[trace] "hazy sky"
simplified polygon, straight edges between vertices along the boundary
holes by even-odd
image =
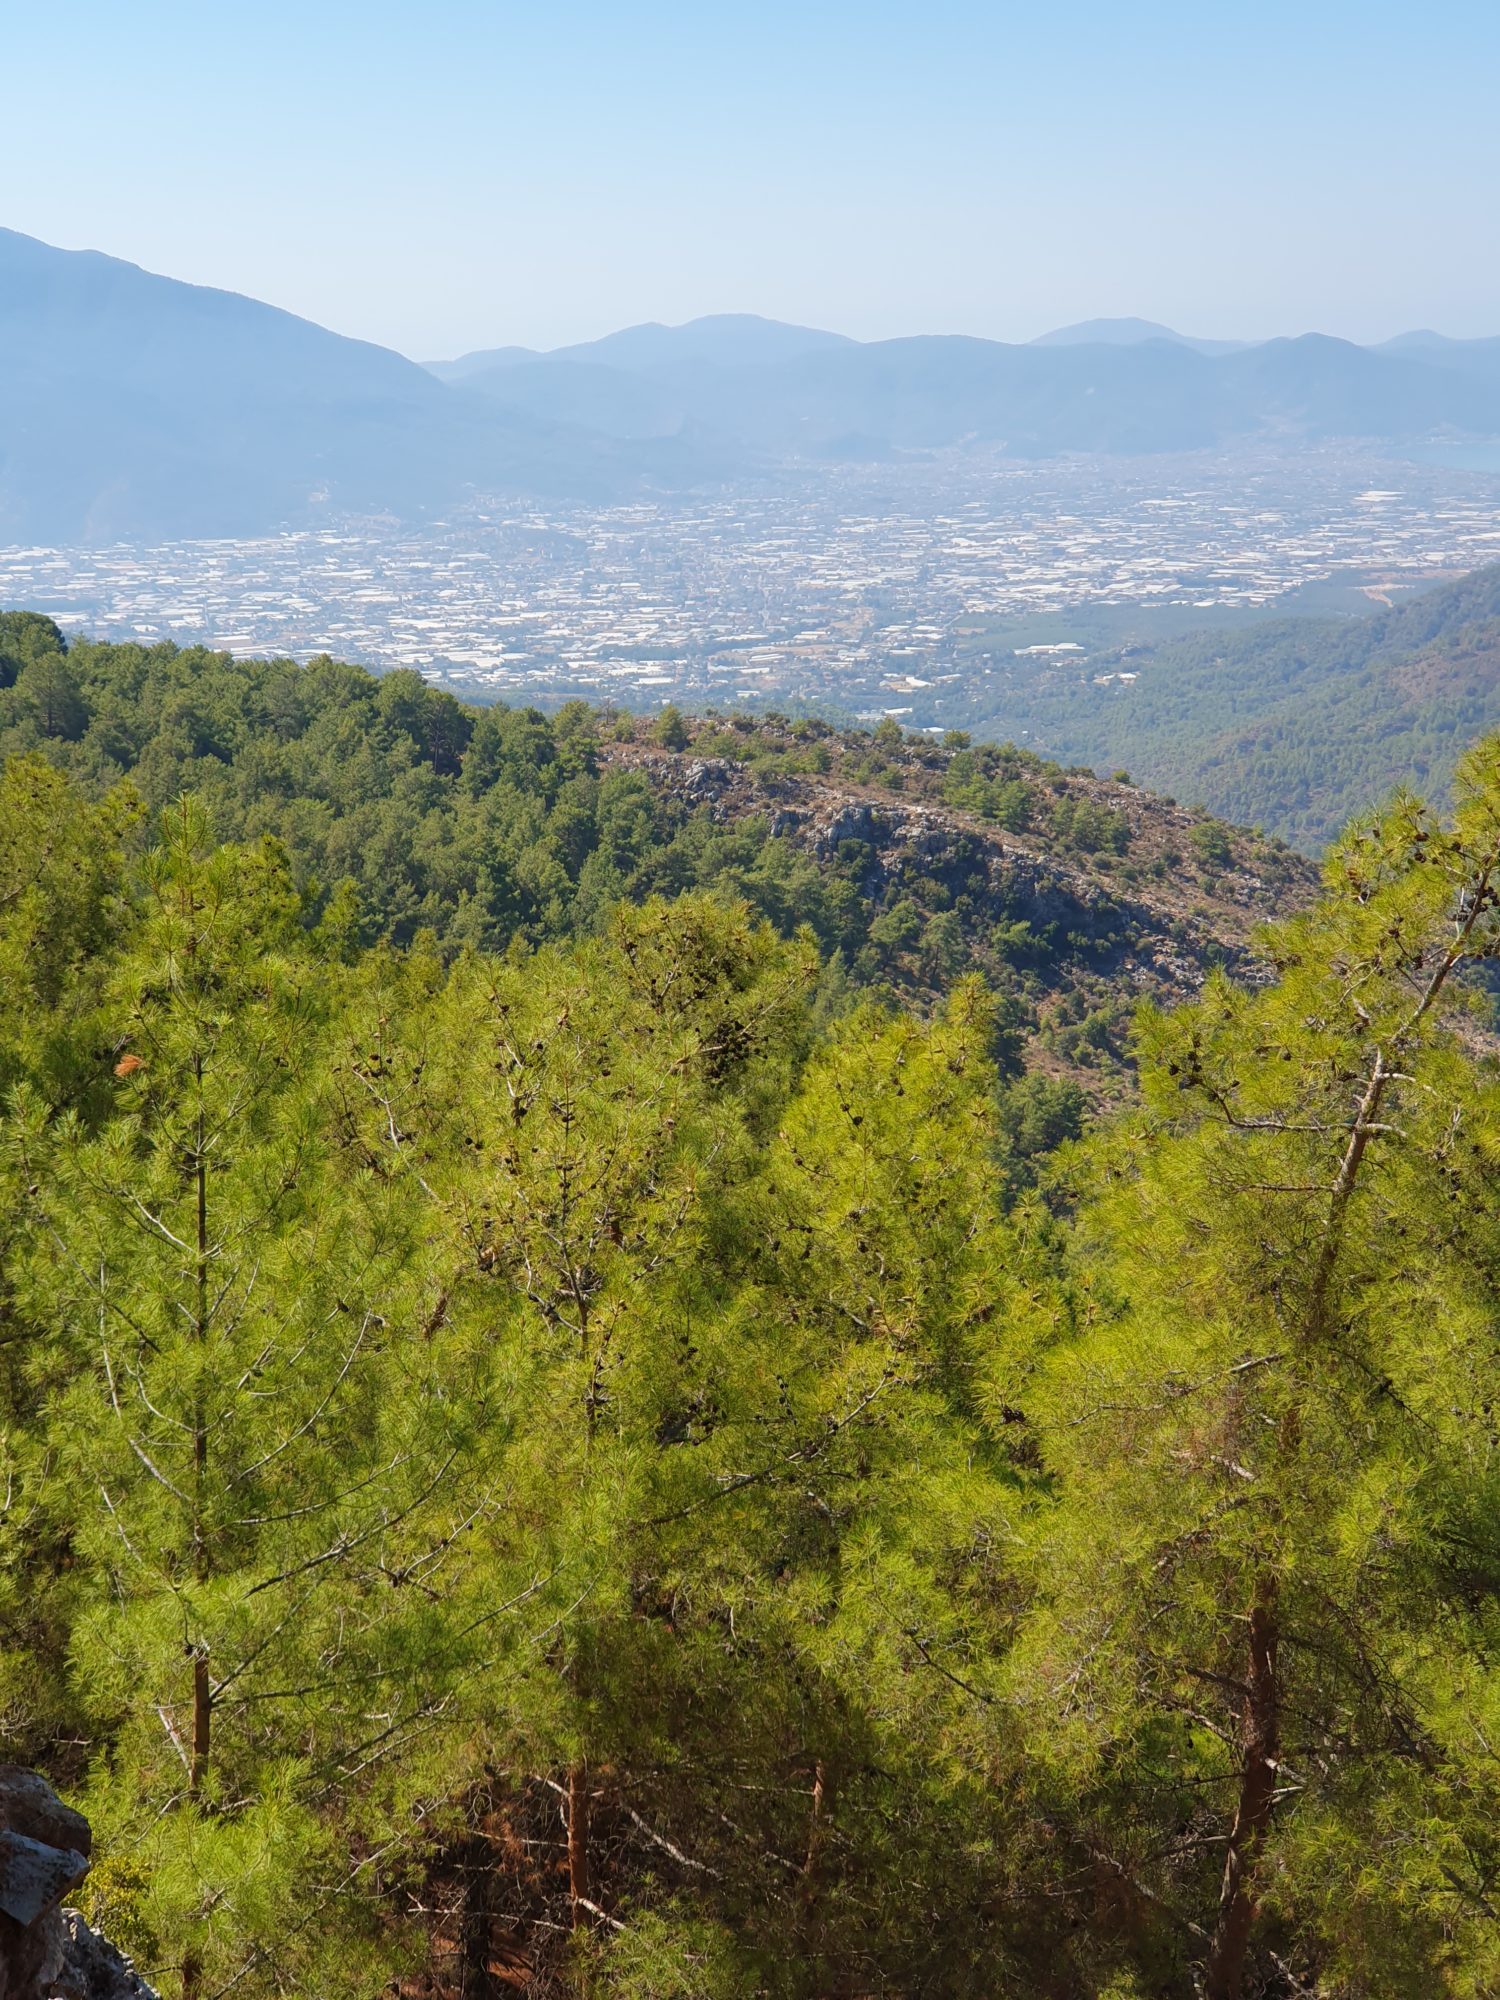
[[[1017,338],[1093,314],[1141,313],[1198,334],[1256,336],[1314,328],[1367,340],[1420,324],[1460,334],[1500,333],[1499,7],[1494,0],[980,0],[680,2],[313,0],[0,0],[7,88],[0,126],[0,222],[69,247],[97,247],[175,276],[243,291],[425,359],[508,341],[553,345],[638,320],[747,309],[874,337],[922,330]]]

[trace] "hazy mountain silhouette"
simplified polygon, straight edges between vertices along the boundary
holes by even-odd
[[[677,327],[648,324],[544,355],[513,347],[466,356],[437,375],[395,354],[238,295],[179,283],[94,252],[67,252],[0,230],[0,538],[53,541],[170,536],[240,536],[360,512],[420,520],[484,493],[590,500],[737,477],[788,460],[874,459],[977,443],[1019,455],[1182,450],[1268,435],[1294,441],[1347,435],[1387,439],[1500,435],[1500,343],[1410,335],[1377,351],[1314,335],[1214,353],[1145,322],[1097,322],[1022,346],[943,334],[873,342],[744,315],[718,315]]]
[[[477,488],[607,495],[630,481],[630,468],[612,442],[579,434],[436,381],[427,371],[389,350],[334,334],[291,314],[232,293],[178,283],[98,253],[64,251],[0,229],[0,537],[70,541],[142,535],[243,535],[332,513],[389,511],[411,517],[451,506]]]
[[[1135,317],[1098,318],[1055,329],[1036,338],[1031,344],[1037,346],[1118,345],[1136,345],[1149,340],[1163,340],[1207,354],[1220,354],[1238,351],[1251,343],[1232,340],[1207,340],[1185,336],[1162,324]]]
[[[1146,453],[1220,445],[1251,436],[1417,438],[1439,433],[1486,435],[1500,430],[1500,374],[1440,364],[1426,353],[1379,353],[1316,334],[1217,352],[1171,338],[1040,342],[1017,346],[961,336],[936,335],[866,343],[839,341],[752,364],[725,364],[695,353],[626,366],[620,355],[662,353],[649,343],[593,344],[618,356],[608,367],[569,350],[474,372],[465,384],[519,415],[585,424],[623,440],[672,435],[686,426],[759,455],[881,456],[893,449],[926,450],[978,440],[1028,457],[1070,452]]]
[[[509,345],[467,354],[451,361],[436,361],[425,364],[429,372],[446,382],[460,382],[477,373],[542,358],[543,351],[516,345]]]
[[[625,328],[599,339],[545,351],[512,346],[480,351],[451,362],[432,363],[432,371],[446,381],[461,381],[478,374],[537,361],[596,365],[637,372],[705,363],[730,368],[771,364],[807,352],[857,345],[849,336],[777,321],[750,314],[721,314],[701,317],[675,327],[652,321]]]
[[[1417,360],[1493,384],[1500,384],[1500,337],[1455,339],[1427,329],[1398,336],[1373,350],[1378,353]]]
[[[680,385],[651,372],[637,373],[549,354],[502,363],[458,377],[458,386],[504,407],[546,421],[586,427],[625,441],[671,436],[692,422],[690,403]]]

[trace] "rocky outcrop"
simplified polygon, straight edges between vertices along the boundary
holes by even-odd
[[[79,1913],[63,1908],[63,1898],[80,1884],[89,1870],[92,1838],[88,1821],[63,1803],[44,1778],[20,1767],[0,1765],[0,2000],[156,2000],[127,1959],[89,1926]]]
[[[608,761],[642,773],[661,797],[723,824],[760,816],[775,836],[806,849],[821,867],[856,868],[859,892],[874,908],[887,907],[915,883],[941,881],[954,902],[962,897],[982,924],[1025,922],[1037,936],[1061,939],[1064,956],[1134,992],[1174,1003],[1200,992],[1209,967],[1220,964],[1251,984],[1266,975],[1250,944],[1254,924],[1307,902],[1315,885],[1312,871],[1298,861],[1288,882],[1271,885],[1248,865],[1253,843],[1240,833],[1234,862],[1215,879],[1212,905],[1181,858],[1197,819],[1193,813],[1130,787],[1071,775],[1059,780],[1070,791],[1122,815],[1130,825],[1133,854],[1170,856],[1157,875],[1126,880],[1089,857],[1061,853],[1040,833],[1016,834],[936,802],[814,777],[767,776],[729,757],[695,757],[634,745],[610,750]]]
[[[62,1965],[55,1990],[56,2000],[159,2000],[153,1989],[140,1977],[129,1960],[105,1938],[93,1930],[79,1913],[68,1908],[61,1912],[63,1943]]]

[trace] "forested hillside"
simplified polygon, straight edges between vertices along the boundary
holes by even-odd
[[[1450,825],[1406,797],[1330,857],[1322,896],[1242,955],[1250,903],[1308,903],[1305,872],[1269,845],[1020,754],[726,720],[704,725],[466,710],[411,677],[61,642],[46,622],[12,615],[1,628],[7,757],[0,775],[0,1704],[10,1755],[43,1768],[95,1823],[89,1911],[168,1996],[534,1996],[1220,2000],[1489,1995],[1500,1985],[1496,1847],[1498,1076],[1465,1021],[1466,968],[1500,951],[1500,745],[1474,753]],[[1128,979],[1159,947],[1194,1000],[1137,1018],[1138,1096],[1058,1154],[1020,1137],[1021,1062],[1060,1088],[1056,1013],[1091,980]],[[977,911],[1012,890],[1069,931]]]
[[[1264,826],[1308,851],[1318,852],[1351,816],[1406,782],[1442,798],[1465,747],[1500,724],[1500,568],[1490,568],[1425,593],[1406,605],[1358,620],[1292,619],[1232,633],[1210,632],[1113,657],[1091,657],[1086,671],[1059,669],[1006,697],[1004,722],[1062,758],[1126,764],[1143,782],[1197,801],[1230,818]]]
[[[494,952],[595,933],[616,902],[700,888],[743,898],[787,938],[807,924],[823,956],[829,1008],[852,986],[931,1004],[962,971],[980,970],[1001,999],[1012,1060],[1028,1045],[1044,1071],[1099,1093],[1117,1083],[1131,1008],[1142,992],[1179,998],[1197,989],[1208,964],[1242,959],[1253,922],[1310,894],[1312,873],[1285,848],[1021,753],[905,737],[895,724],[850,734],[770,715],[687,722],[672,710],[653,724],[572,704],[550,719],[536,710],[467,708],[409,671],[379,677],[330,660],[247,662],[197,649],[66,643],[50,620],[0,614],[0,752],[39,752],[97,799],[124,776],[150,812],[193,789],[224,840],[274,836],[319,914],[331,901],[356,942],[408,944],[426,928],[447,956],[466,945]]]

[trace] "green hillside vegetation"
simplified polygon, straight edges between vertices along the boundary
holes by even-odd
[[[1464,971],[1500,952],[1500,742],[1470,757],[1447,825],[1408,795],[1330,856],[1321,898],[1269,934],[1257,985],[1212,970],[1193,1004],[1136,1018],[1140,1096],[1065,1148],[1045,1066],[1015,1098],[1014,995],[957,960],[940,997],[915,959],[886,954],[856,855],[831,868],[731,812],[736,786],[789,813],[834,775],[792,761],[848,764],[819,812],[926,793],[933,837],[992,841],[1016,817],[1112,868],[1145,865],[1184,820],[1014,753],[666,717],[606,750],[607,718],[468,712],[409,677],[77,644],[14,615],[3,626],[9,754],[0,774],[0,1699],[9,1756],[44,1767],[91,1815],[100,1853],[85,1900],[167,1997],[609,1995],[624,2000],[1016,1995],[1021,2000],[1479,1999],[1500,1987],[1497,1455],[1500,1076],[1469,1018]],[[1201,819],[1176,871],[1215,881],[1259,848]],[[783,885],[809,899],[855,927],[840,962]],[[716,733],[758,753],[719,761],[718,809],[681,803],[714,777]],[[739,838],[738,862],[694,872],[691,856]]]
[[[1198,801],[1231,820],[1259,824],[1309,852],[1319,851],[1352,815],[1405,782],[1444,798],[1465,746],[1500,725],[1500,572],[1499,568],[1476,573],[1388,612],[1359,620],[1286,620],[1235,633],[1206,633],[1115,656],[1093,654],[1086,667],[1051,673],[1013,691],[997,719],[976,717],[976,730],[993,720],[1063,758],[1126,766],[1147,785]],[[1135,682],[1096,684],[1095,675],[1135,672]]]
[[[1251,918],[1309,893],[1309,872],[1276,845],[1225,829],[1211,862],[1196,856],[1197,826],[1178,825],[1126,785],[1104,785],[1018,751],[908,737],[892,722],[849,735],[815,721],[741,715],[690,721],[670,708],[651,723],[570,704],[558,713],[465,706],[408,670],[379,677],[339,662],[242,661],[204,649],[72,642],[35,614],[0,613],[0,755],[39,755],[95,800],[125,779],[150,814],[192,790],[222,841],[274,840],[318,919],[340,924],[353,943],[409,945],[426,931],[446,958],[467,946],[493,952],[597,934],[617,903],[702,889],[743,899],[786,938],[808,925],[825,961],[824,1004],[834,1009],[861,988],[931,1006],[961,972],[980,971],[1003,1004],[1011,1072],[1028,1044],[1047,1072],[1099,1094],[1120,1081],[1130,1007],[1115,983],[1133,939],[1159,936],[1168,955],[1194,966],[1243,947]],[[951,814],[938,839],[915,837],[893,861],[864,807]],[[825,792],[851,807],[836,838],[792,837],[789,808]],[[1050,875],[998,867],[993,836],[1005,832],[1016,854],[1048,857]],[[1158,990],[1158,975],[1146,966],[1141,990]]]

